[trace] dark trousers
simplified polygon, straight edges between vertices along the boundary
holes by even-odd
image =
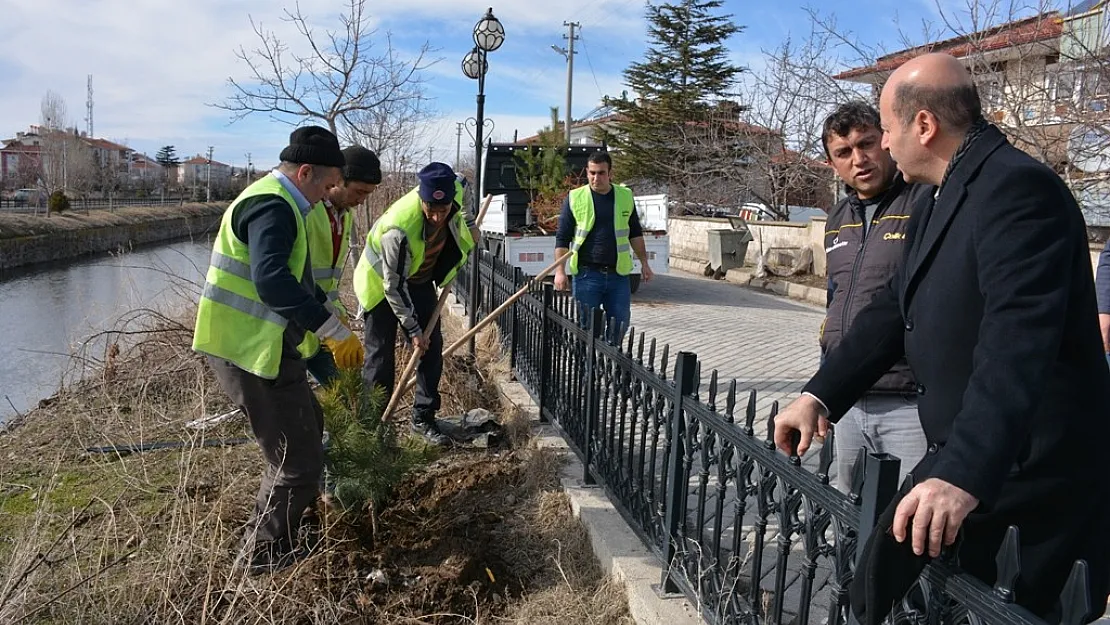
[[[399,321],[388,303],[384,300],[364,314],[364,338],[365,358],[362,376],[367,387],[380,386],[385,389],[385,402],[390,397],[394,389],[396,372],[395,349]],[[431,421],[441,406],[439,384],[442,373],[442,361],[443,342],[440,322],[430,336],[430,347],[423,355],[418,365],[416,379],[417,383],[413,414],[414,421]],[[426,328],[439,300],[433,284],[429,282],[424,284],[408,284],[408,291],[421,328]]]
[[[286,548],[292,548],[303,513],[313,503],[319,492],[325,455],[321,444],[324,423],[323,412],[308,383],[304,360],[282,358],[277,379],[268,380],[244,371],[226,360],[209,357],[209,361],[223,389],[247,416],[267,464],[256,499],[256,507],[247,527],[246,540],[255,535],[258,542],[279,542]]]

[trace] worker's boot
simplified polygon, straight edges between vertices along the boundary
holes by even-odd
[[[429,444],[437,446],[447,446],[451,444],[451,439],[440,431],[437,425],[433,415],[413,415],[412,422],[412,431],[422,437]]]

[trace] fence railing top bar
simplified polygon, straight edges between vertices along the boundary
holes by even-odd
[[[840,519],[853,525],[857,525],[860,517],[860,508],[841,493],[831,488],[818,475],[799,465],[793,464],[791,460],[774,449],[769,449],[766,442],[746,433],[734,424],[730,424],[720,415],[701,402],[691,397],[683,397],[683,408],[692,416],[719,436],[747,454],[788,484],[796,488],[818,505]]]

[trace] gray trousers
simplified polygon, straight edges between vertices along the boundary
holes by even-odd
[[[255,510],[247,526],[245,540],[255,539],[260,542],[279,541],[287,549],[291,549],[304,511],[313,503],[319,492],[324,462],[324,454],[321,443],[324,424],[323,412],[308,383],[304,360],[282,358],[276,380],[267,380],[240,369],[226,360],[209,357],[209,361],[223,389],[247,416],[267,464],[256,499]]]
[[[880,394],[872,393],[866,395],[847,412],[834,427],[836,479],[834,485],[839,490],[846,493],[851,489],[852,475],[860,447],[865,447],[869,452],[890,454],[899,458],[901,472],[899,483],[922,458],[926,452],[928,443],[920,423],[915,394]]]

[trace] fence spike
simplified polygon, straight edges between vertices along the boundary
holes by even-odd
[[[1091,607],[1088,566],[1084,560],[1077,560],[1073,566],[1067,582],[1061,594],[1061,604],[1064,608],[1063,615],[1060,625],[1081,625],[1087,622],[1090,617]]]
[[[699,360],[695,362],[694,373],[694,383],[692,396],[695,398],[699,398],[702,380],[701,373],[701,361]]]
[[[850,485],[849,498],[853,504],[858,505],[861,501],[861,493],[865,479],[865,469],[867,454],[866,448],[861,446],[857,453],[856,461],[853,467]]]
[[[996,556],[997,578],[993,591],[999,598],[1008,603],[1013,603],[1015,599],[1014,590],[1015,583],[1021,571],[1021,564],[1019,544],[1019,529],[1015,526],[1010,526],[1007,530],[1003,541]]]
[[[766,438],[764,444],[767,449],[772,450],[775,448],[774,437],[775,420],[778,412],[778,402],[776,399],[771,406],[770,412],[767,423],[767,429]]]
[[[667,379],[667,370],[669,355],[669,344],[665,344],[663,347],[662,356],[660,375],[663,379]]]
[[[639,339],[638,343],[636,361],[641,365],[643,365],[643,359],[645,344],[645,335],[642,331],[639,335]]]
[[[829,428],[822,446],[819,456],[819,462],[817,472],[817,476],[824,484],[828,484],[830,480],[829,472],[834,458],[834,447],[835,433],[833,428]]]
[[[625,353],[631,358],[634,352],[635,334],[635,326],[629,326],[627,334],[628,339],[627,342],[627,348]]]
[[[744,431],[749,436],[754,436],[754,422],[756,415],[757,391],[753,389],[750,392],[746,410]]]
[[[711,373],[708,391],[708,405],[711,410],[716,411],[716,400],[718,392],[718,372],[715,368]]]
[[[726,405],[725,418],[728,423],[734,423],[735,419],[734,414],[736,403],[737,383],[735,379],[732,379],[729,384],[727,397],[726,398]]]
[[[654,371],[656,362],[656,340],[654,337],[650,339],[650,342],[648,368],[649,371]]]

